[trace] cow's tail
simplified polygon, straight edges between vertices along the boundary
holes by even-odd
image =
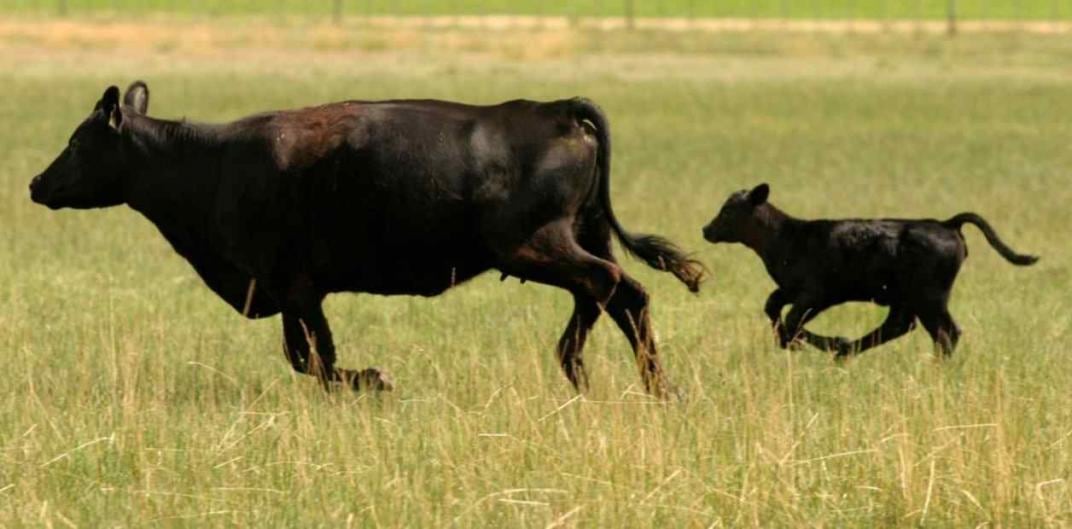
[[[994,230],[987,221],[980,216],[974,213],[967,212],[961,213],[943,222],[945,226],[959,230],[962,225],[966,223],[972,224],[980,229],[988,242],[998,253],[1012,264],[1020,266],[1025,266],[1033,264],[1038,261],[1038,257],[1033,255],[1019,254],[1013,250],[1002,241]]]
[[[576,98],[572,100],[575,117],[580,120],[587,120],[594,127],[597,140],[598,199],[612,229],[627,252],[639,258],[654,269],[671,272],[693,292],[697,292],[706,271],[700,262],[690,258],[674,243],[661,236],[649,234],[632,234],[624,229],[615,216],[611,205],[610,192],[611,139],[608,123],[605,115],[597,105],[585,98]]]

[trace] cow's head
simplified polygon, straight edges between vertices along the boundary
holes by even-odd
[[[749,233],[753,232],[760,221],[758,214],[758,207],[766,203],[770,190],[768,184],[764,183],[750,190],[743,190],[732,194],[723,205],[714,219],[703,228],[703,235],[706,240],[713,243],[728,242],[744,242]]]
[[[92,208],[113,206],[124,202],[123,185],[127,170],[119,132],[124,120],[124,113],[145,113],[148,102],[148,90],[143,82],[135,82],[127,91],[122,109],[119,100],[119,89],[113,85],[107,88],[89,116],[76,128],[65,148],[44,172],[34,178],[30,185],[31,199],[35,202],[56,209],[67,207],[76,208]]]

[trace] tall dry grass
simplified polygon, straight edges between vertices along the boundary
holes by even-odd
[[[1072,51],[1064,40],[991,35],[956,41],[906,36],[789,36],[775,43],[756,35],[684,36],[608,34],[605,41],[580,36],[560,54],[521,62],[486,49],[349,47],[336,52],[231,46],[201,54],[170,50],[52,45],[5,39],[0,103],[0,344],[7,368],[0,378],[0,526],[134,526],[861,527],[1061,527],[1072,523],[1072,425],[1068,225],[1072,77],[1060,68]],[[148,223],[128,209],[50,212],[29,202],[25,185],[54,156],[107,84],[149,80],[154,115],[216,121],[260,110],[346,98],[437,97],[476,102],[589,95],[609,111],[616,141],[612,197],[627,227],[662,232],[697,252],[714,273],[700,297],[689,296],[673,279],[624,261],[653,294],[655,322],[667,370],[685,394],[682,402],[656,402],[642,394],[626,342],[609,323],[600,321],[586,351],[594,389],[578,399],[558,371],[551,351],[571,309],[568,296],[548,288],[485,277],[434,300],[337,295],[327,305],[343,366],[386,366],[399,382],[398,392],[382,396],[323,394],[314,382],[287,372],[277,320],[247,322],[219,303]],[[742,248],[706,246],[698,231],[729,192],[762,181],[773,184],[772,201],[798,216],[948,216],[965,209],[983,213],[1015,248],[1044,256],[1036,268],[1015,269],[1000,259],[972,228],[965,228],[971,251],[951,305],[966,334],[953,360],[939,362],[920,331],[840,367],[816,351],[777,351],[760,310],[771,285],[757,259]],[[815,324],[817,330],[857,336],[882,319],[882,310],[855,305],[833,311]]]

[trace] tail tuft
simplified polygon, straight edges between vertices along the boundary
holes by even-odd
[[[623,244],[626,250],[642,260],[654,269],[670,272],[688,287],[690,292],[698,293],[706,274],[706,268],[698,261],[687,256],[673,243],[667,239],[656,235],[644,235],[635,235],[631,241],[631,245]]]
[[[597,158],[599,185],[598,190],[600,203],[612,229],[627,252],[641,259],[652,268],[670,272],[686,285],[691,292],[698,292],[706,271],[700,262],[690,258],[668,239],[656,235],[644,234],[632,234],[623,228],[614,214],[610,199],[610,182],[611,140],[608,122],[606,116],[599,107],[589,100],[582,98],[570,100],[576,119],[588,120],[594,127],[597,138]]]

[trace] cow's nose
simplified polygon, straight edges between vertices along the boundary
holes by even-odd
[[[42,180],[41,176],[39,174],[37,177],[33,178],[29,185],[30,196],[32,200],[37,201],[40,199],[40,184]]]

